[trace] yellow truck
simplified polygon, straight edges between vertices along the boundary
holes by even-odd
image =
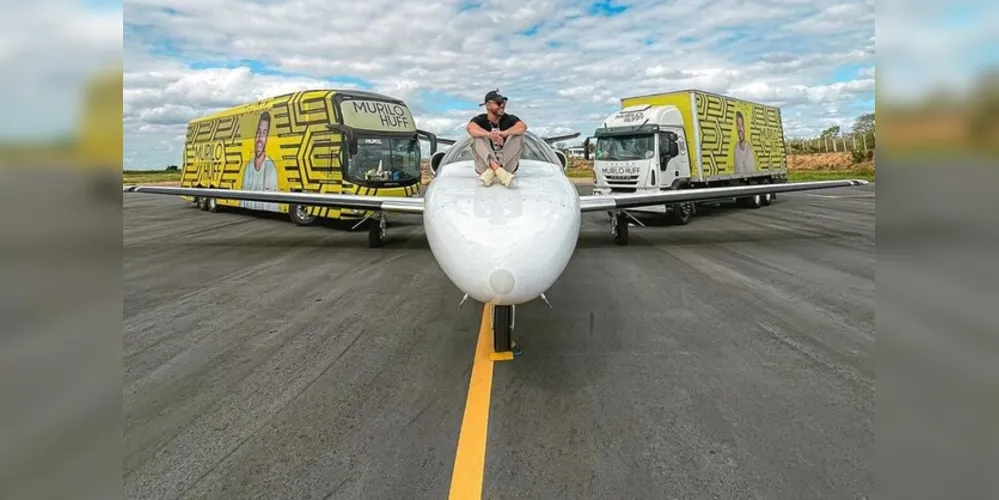
[[[593,149],[595,186],[594,193],[612,195],[619,193],[650,192],[664,190],[787,182],[787,159],[780,108],[697,90],[678,91],[622,98],[621,109],[609,115],[594,135],[596,143]],[[694,204],[687,202],[667,207],[651,207],[643,210],[670,214],[676,223],[687,224],[694,213]],[[735,200],[741,205],[755,208],[770,204],[775,195],[768,194]],[[584,156],[590,157],[590,137],[584,143]]]
[[[191,121],[187,127],[181,181],[182,187],[414,197],[419,195],[421,183],[421,137],[430,141],[430,155],[437,151],[436,135],[417,128],[409,108],[402,100],[378,93],[355,90],[313,89],[279,95],[228,109]],[[295,224],[308,225],[320,217],[335,219],[364,219],[377,223],[367,211],[183,196],[205,210],[214,212],[223,207],[286,213]]]

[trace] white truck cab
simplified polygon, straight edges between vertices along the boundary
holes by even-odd
[[[595,179],[594,194],[605,194],[647,192],[678,188],[690,180],[692,164],[684,128],[684,118],[679,109],[671,105],[660,105],[640,104],[624,108],[611,114],[594,134],[596,142],[593,154]],[[584,143],[584,155],[589,159],[589,137]],[[650,207],[644,211],[664,212],[666,207]]]
[[[590,139],[597,140],[593,151],[594,193],[612,196],[633,193],[760,184],[783,183],[787,180],[786,148],[780,108],[697,90],[674,91],[621,98],[621,110],[613,112],[584,144],[585,158],[590,160]],[[675,222],[686,225],[694,212],[694,205],[688,201],[664,206],[628,210],[635,211],[669,213]],[[738,205],[753,208],[769,205],[775,198],[773,193],[733,199]]]

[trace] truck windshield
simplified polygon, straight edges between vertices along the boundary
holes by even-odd
[[[347,180],[351,182],[364,183],[386,184],[411,183],[419,180],[421,173],[420,167],[421,153],[419,140],[414,138],[365,137],[361,135],[358,139],[358,151],[352,158],[349,165]]]
[[[595,152],[596,160],[613,161],[648,159],[655,157],[655,143],[654,136],[650,134],[640,135],[619,135],[598,137]]]

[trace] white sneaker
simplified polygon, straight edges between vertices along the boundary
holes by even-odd
[[[487,168],[479,177],[482,181],[485,186],[489,187],[493,182],[495,178],[495,173],[493,169]]]
[[[509,187],[510,184],[515,176],[507,171],[502,167],[495,170],[495,175],[505,187]]]

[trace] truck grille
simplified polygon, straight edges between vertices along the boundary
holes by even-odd
[[[633,185],[637,183],[638,179],[638,175],[605,175],[608,183],[610,184]]]
[[[606,184],[610,187],[611,192],[622,193],[631,193],[636,191],[636,186],[639,176],[637,175],[609,175],[605,174]]]

